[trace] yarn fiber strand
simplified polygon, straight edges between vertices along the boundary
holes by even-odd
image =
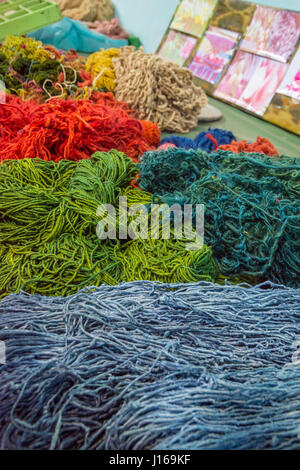
[[[293,360],[296,340],[300,334],[300,291],[270,284],[252,288],[248,286],[220,286],[208,283],[186,284],[158,284],[147,281],[126,283],[113,287],[89,288],[65,299],[27,295],[23,293],[5,298],[0,303],[0,338],[7,346],[7,363],[0,366],[0,444],[2,449],[88,449],[92,450],[205,449],[299,449],[300,399],[300,368]]]
[[[202,88],[194,85],[192,73],[188,69],[180,67],[170,62],[166,62],[156,55],[145,53],[142,48],[136,51],[134,47],[128,46],[120,49],[120,55],[112,60],[114,66],[116,78],[116,86],[115,90],[116,98],[129,104],[131,108],[135,110],[140,119],[153,121],[158,124],[161,130],[184,133],[190,130],[197,125],[201,108],[207,104],[207,98]]]
[[[91,158],[77,162],[64,160],[57,162],[34,159],[11,160],[3,162],[0,167],[0,297],[22,290],[32,293],[37,292],[44,295],[67,296],[90,284],[99,285],[103,283],[113,285],[126,280],[146,279],[173,282],[183,279],[188,282],[202,280],[215,281],[218,271],[209,248],[205,246],[199,251],[188,251],[183,240],[165,239],[151,240],[146,232],[146,240],[132,239],[119,240],[117,226],[115,239],[102,240],[98,238],[96,230],[101,217],[96,215],[99,204],[112,204],[118,215],[119,196],[127,196],[128,208],[135,204],[143,204],[150,207],[152,195],[131,187],[130,183],[135,178],[137,171],[136,165],[122,153],[113,150],[107,153],[97,151]]]
[[[221,273],[225,276],[247,276],[248,281],[269,280],[300,288],[300,240],[298,235],[300,227],[300,167],[298,158],[286,157],[271,157],[258,153],[245,153],[237,154],[225,151],[219,151],[208,154],[202,151],[186,150],[173,148],[166,151],[149,152],[144,155],[139,166],[139,184],[142,189],[154,193],[153,202],[171,205],[178,202],[182,207],[186,204],[205,204],[204,242],[213,249],[213,255],[216,260]]]

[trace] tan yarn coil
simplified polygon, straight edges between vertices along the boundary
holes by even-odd
[[[207,98],[204,91],[193,83],[193,76],[190,71],[170,62],[166,62],[156,55],[145,53],[142,47],[138,52],[131,46],[121,48],[119,57],[113,59],[116,78],[116,87],[114,91],[117,99],[128,103],[131,108],[135,110],[140,120],[149,120],[158,124],[161,130],[172,132],[186,133],[196,126],[201,109],[207,104]]]
[[[95,20],[97,20],[100,22],[106,21],[107,20],[111,20],[114,16],[114,6],[111,0],[98,0],[96,1],[97,7],[97,14]]]
[[[63,15],[71,18],[75,20],[87,21],[91,22],[97,20],[100,22],[107,20],[111,20],[114,15],[114,7],[111,0],[55,0],[58,4]]]

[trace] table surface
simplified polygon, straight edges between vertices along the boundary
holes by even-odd
[[[209,128],[207,127],[216,127],[232,131],[235,136],[240,140],[247,140],[248,142],[252,142],[256,141],[257,136],[264,137],[271,141],[280,154],[300,157],[300,137],[263,120],[215,99],[209,97],[209,103],[221,110],[223,114],[223,118],[218,121],[210,123],[202,123],[187,134],[180,134],[188,137],[193,138],[200,132]],[[169,133],[163,133],[164,137],[171,134]]]

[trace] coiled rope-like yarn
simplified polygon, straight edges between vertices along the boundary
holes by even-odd
[[[111,0],[54,0],[58,3],[63,16],[69,17],[75,20],[88,21],[92,21],[97,20],[101,22],[105,20],[111,20],[114,15],[114,8],[113,4]]]
[[[100,22],[107,21],[105,20],[110,20],[113,18],[115,10],[112,0],[97,0],[96,3],[97,7],[97,11],[95,20],[97,20]]]
[[[0,302],[0,340],[6,343],[6,363],[0,366],[0,444],[2,449],[105,449],[124,450],[173,449],[300,449],[300,371],[296,346],[300,333],[300,290],[267,284],[259,287],[225,286],[207,283],[187,284],[157,284],[150,282],[131,282],[112,287],[89,288],[65,299],[18,294],[7,297]]]
[[[116,98],[129,104],[131,108],[135,110],[140,119],[156,122],[162,130],[173,132],[187,132],[197,125],[201,108],[207,104],[207,98],[202,88],[194,85],[192,73],[188,70],[170,62],[166,62],[156,55],[145,53],[142,48],[136,52],[134,47],[128,46],[120,49],[120,55],[112,59],[116,78],[116,85],[115,92]]]
[[[255,279],[266,279],[292,286],[300,286],[300,168],[299,159],[290,157],[269,157],[262,154],[237,154],[221,151],[208,154],[202,151],[185,150],[173,148],[167,151],[149,152],[144,155],[139,167],[139,184],[141,188],[155,194],[152,201],[171,205],[175,203],[182,204],[205,204],[205,243],[213,248],[213,254],[223,275],[251,276]]]
[[[117,210],[119,206],[119,196],[127,196],[129,207],[134,204],[150,205],[152,195],[131,187],[130,183],[136,175],[137,169],[132,160],[116,150],[107,153],[98,152],[88,159],[75,162],[62,159],[57,163],[35,159],[12,160],[4,162],[0,165],[0,297],[23,289],[27,292],[55,296],[60,295],[65,296],[76,292],[87,285],[116,284],[124,280],[146,279],[173,282],[183,279],[187,282],[203,280],[214,281],[219,273],[212,258],[211,249],[205,246],[199,251],[188,251],[183,240],[130,240],[130,236],[123,240],[119,240],[117,231],[115,239],[100,240],[96,234],[97,223],[102,219],[96,215],[99,204],[112,204]]]
[[[6,102],[0,106],[0,160],[27,158],[39,158],[57,161],[61,159],[79,160],[88,158],[96,151],[107,151],[114,149],[124,152],[135,160],[146,151],[155,148],[160,140],[160,133],[156,124],[152,123],[145,124],[127,114],[124,104],[116,102],[111,106],[112,98],[101,97],[98,93],[96,104],[90,100],[61,100],[55,97],[46,103],[38,104],[33,101],[24,102],[16,96],[6,95]],[[153,132],[148,130],[153,127]],[[150,137],[150,141],[146,140]]]

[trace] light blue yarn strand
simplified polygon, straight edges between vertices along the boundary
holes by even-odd
[[[208,283],[170,285],[141,281],[87,289],[67,298],[54,298],[22,293],[4,298],[0,303],[0,339],[7,345],[7,363],[0,366],[0,440],[2,449],[252,449],[300,449],[300,367],[292,361],[295,350],[295,341],[300,338],[300,291],[268,283],[259,287],[220,285]]]

